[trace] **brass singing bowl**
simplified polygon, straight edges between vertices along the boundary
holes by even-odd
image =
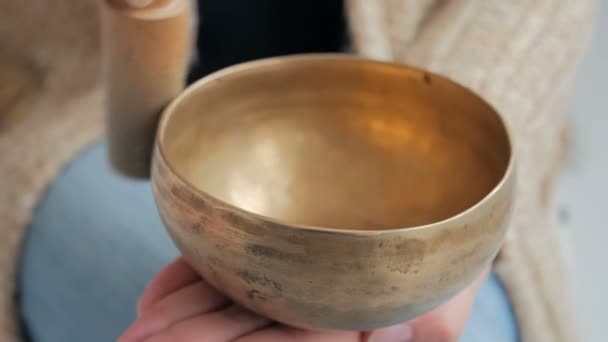
[[[501,246],[512,206],[514,178],[511,144],[507,128],[495,110],[472,92],[444,77],[411,67],[335,55],[303,55],[262,60],[231,67],[203,79],[186,90],[164,111],[159,128],[152,169],[153,190],[163,220],[178,249],[207,281],[241,305],[277,321],[304,328],[352,330],[374,329],[408,320],[434,308],[467,286],[493,259]]]

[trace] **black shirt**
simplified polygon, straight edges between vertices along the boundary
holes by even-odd
[[[198,61],[191,71],[190,82],[207,74],[230,65],[256,59],[297,53],[318,52],[335,52],[343,49],[347,41],[347,33],[343,0],[314,0],[302,1],[280,0],[199,0],[198,4],[199,16],[199,26],[197,43]]]

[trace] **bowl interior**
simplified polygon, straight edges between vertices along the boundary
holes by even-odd
[[[241,65],[213,75],[192,86],[169,111],[159,132],[160,146],[169,164],[177,174],[199,190],[242,209],[283,221],[287,223],[341,229],[358,229],[373,230],[412,227],[441,221],[468,209],[482,199],[500,182],[509,164],[511,150],[508,136],[502,121],[492,108],[466,89],[442,77],[411,68],[351,58],[304,58],[300,57],[269,60]]]

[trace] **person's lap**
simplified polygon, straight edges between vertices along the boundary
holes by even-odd
[[[178,255],[163,227],[157,213],[148,183],[123,179],[110,170],[105,159],[105,146],[98,144],[81,155],[60,175],[39,204],[25,241],[20,267],[20,303],[25,326],[33,342],[77,341],[102,342],[113,341],[124,331],[135,317],[135,303],[146,284],[160,268]],[[517,330],[508,300],[496,276],[492,275],[482,286],[462,342],[517,342]]]

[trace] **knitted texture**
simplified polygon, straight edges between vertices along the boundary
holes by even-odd
[[[98,78],[99,61],[97,43],[98,30],[97,9],[91,0],[27,1],[0,0],[0,179],[2,184],[0,194],[0,341],[7,342],[20,341],[15,309],[15,263],[24,232],[37,202],[62,166],[86,146],[102,134],[102,98]]]
[[[505,283],[516,310],[524,342],[578,341],[570,313],[574,312],[570,298],[570,287],[558,231],[553,227],[547,211],[547,201],[562,152],[561,140],[568,97],[576,67],[586,46],[591,30],[591,17],[596,5],[594,1],[524,0],[502,1],[498,0],[440,1],[430,5],[425,1],[384,0],[380,1],[349,0],[353,40],[359,52],[370,57],[416,65],[447,76],[469,87],[484,97],[504,116],[514,135],[518,180],[515,209],[510,233],[496,266]],[[392,18],[405,18],[416,14],[417,26],[406,26]]]
[[[514,133],[519,181],[513,227],[496,266],[506,285],[517,312],[524,342],[577,341],[571,321],[567,272],[558,233],[552,226],[546,208],[555,171],[558,165],[567,100],[574,72],[590,33],[590,25],[594,4],[593,0],[562,1],[558,0],[348,0],[348,9],[354,46],[361,54],[374,58],[418,65],[447,76],[470,87],[492,103],[506,118]],[[14,283],[15,263],[24,230],[41,195],[66,162],[102,135],[102,97],[99,78],[98,9],[92,0],[19,1],[0,0],[0,175],[3,184],[0,194],[0,341],[19,342],[14,303],[15,287]]]

